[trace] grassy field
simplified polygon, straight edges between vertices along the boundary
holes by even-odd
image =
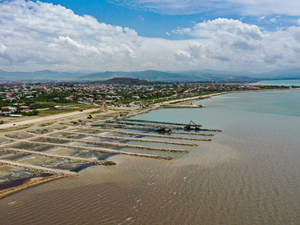
[[[0,131],[6,131],[4,132],[10,131],[14,131],[26,129],[32,126],[34,124],[25,124],[27,125],[15,126],[17,127],[12,127],[5,129],[0,129]]]
[[[83,111],[89,109],[100,108],[99,106],[91,105],[79,105],[77,106],[73,106],[72,108],[66,109],[52,109],[39,111],[39,115],[37,116],[47,116],[59,114],[68,113],[83,110]]]

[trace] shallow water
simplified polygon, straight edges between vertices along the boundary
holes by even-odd
[[[281,86],[279,85],[288,86],[300,86],[300,81],[299,79],[296,79],[292,80],[275,80],[261,81],[253,84],[258,85],[276,85]]]
[[[68,178],[54,181],[15,194],[0,200],[0,224],[192,224],[300,224],[300,167],[299,160],[300,90],[242,93],[224,95],[201,101],[207,108],[185,109],[164,109],[137,116],[138,119],[156,120],[174,122],[187,122],[191,120],[204,125],[204,128],[213,128],[222,129],[223,133],[216,133],[212,142],[200,142],[198,147],[180,147],[191,151],[187,154],[156,152],[151,153],[173,156],[175,160],[169,161],[147,159],[125,156],[114,156],[109,159],[118,163],[116,167],[93,166],[81,171],[79,178]],[[148,144],[152,146],[172,146],[157,144]],[[149,151],[125,149],[130,151],[149,152]],[[137,142],[128,143],[142,144]]]

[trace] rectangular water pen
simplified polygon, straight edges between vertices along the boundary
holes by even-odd
[[[11,148],[1,148],[0,151],[13,153],[16,154],[20,153],[23,154],[29,154],[44,157],[56,159],[61,160],[67,160],[82,163],[86,163],[96,165],[115,165],[116,163],[108,161],[102,160],[101,161],[93,159],[82,158],[70,156],[65,156],[54,154],[45,153],[43,152],[31,151],[23,149]]]
[[[25,170],[35,171],[47,174],[61,175],[70,177],[73,176],[78,176],[78,174],[77,173],[65,170],[48,168],[46,167],[37,166],[23,163],[16,162],[8,160],[0,160],[0,164],[13,167],[19,168]]]
[[[134,148],[148,150],[165,151],[170,152],[187,153],[190,151],[182,149],[167,148],[163,148],[148,146],[135,145],[119,143],[107,142],[92,141],[81,139],[76,139],[62,138],[46,136],[42,138],[47,138],[47,139],[64,141],[73,142],[77,142],[82,143],[95,145],[110,146],[119,147]],[[35,137],[31,139],[35,139],[37,137]]]
[[[57,147],[70,148],[82,150],[100,152],[105,153],[120,154],[124,155],[141,157],[159,159],[170,160],[174,159],[172,157],[155,155],[151,154],[140,153],[136,153],[124,151],[121,151],[113,149],[108,148],[96,147],[75,146],[73,146],[65,144],[50,143],[34,141],[25,141],[24,139],[23,143],[38,145],[51,146]]]
[[[119,140],[128,141],[132,141],[149,142],[158,143],[169,144],[178,145],[193,146],[197,146],[197,144],[184,142],[183,142],[165,141],[153,139],[134,138],[130,137],[124,137],[110,136],[98,134],[83,133],[79,132],[65,131],[61,131],[61,133],[73,134],[78,135],[83,135],[87,136],[100,138],[105,139]]]
[[[156,134],[142,133],[131,132],[123,131],[115,129],[110,129],[92,128],[79,128],[81,129],[91,131],[96,131],[107,132],[121,134],[127,135],[144,136],[160,138],[169,139],[187,140],[198,141],[211,141],[211,139],[204,139],[188,137],[173,136],[169,135],[160,135]]]

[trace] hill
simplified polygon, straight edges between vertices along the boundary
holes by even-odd
[[[130,78],[158,82],[156,81],[165,82],[204,82],[253,82],[261,80],[288,79],[300,79],[300,69],[280,70],[268,72],[267,73],[255,74],[247,71],[235,72],[212,70],[206,70],[190,71],[168,71],[170,72],[151,70],[130,72],[116,71],[112,71],[93,73],[82,73],[62,72],[58,72],[47,70],[32,72],[9,72],[0,70],[0,81],[102,81],[115,78]]]
[[[105,81],[103,81],[100,83],[107,84],[133,84],[135,85],[148,84],[149,82],[145,80],[136,79],[124,77],[116,77]]]

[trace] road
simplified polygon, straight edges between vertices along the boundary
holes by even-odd
[[[43,117],[33,119],[25,120],[27,121],[14,122],[0,125],[0,129],[6,129],[11,127],[23,125],[46,121],[59,119],[61,118],[75,116],[81,114],[87,115],[85,114],[88,113],[99,110],[99,108],[97,108],[95,109],[84,110],[83,112],[78,112],[80,111],[75,112],[60,114],[55,115],[51,116]],[[84,117],[83,119],[85,119]],[[14,125],[15,124],[17,125]]]

